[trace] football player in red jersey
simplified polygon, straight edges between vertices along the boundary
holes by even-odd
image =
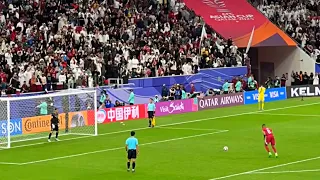
[[[264,123],[262,126],[262,131],[264,136],[265,144],[265,148],[268,153],[269,153],[269,157],[273,156],[272,155],[272,154],[269,149],[268,145],[271,144],[273,150],[275,154],[275,157],[278,157],[277,151],[275,147],[275,139],[273,134],[272,129],[268,128]]]

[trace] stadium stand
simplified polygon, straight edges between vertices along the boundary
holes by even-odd
[[[305,1],[297,0],[250,0],[248,1],[255,6],[259,10],[275,24],[277,25],[284,31],[299,43],[301,48],[303,49],[313,58],[319,63],[320,61],[320,43],[319,22],[320,18],[319,13],[319,1],[307,0]]]
[[[54,1],[37,0],[33,1],[0,1],[1,50],[0,55],[0,65],[1,89],[8,89],[9,94],[19,88],[21,92],[49,90],[53,88],[92,87],[106,83],[106,79],[119,77],[128,78],[163,76],[174,74],[176,75],[197,73],[199,68],[228,67],[242,65],[242,59],[231,39],[226,41],[218,37],[210,28],[206,28],[206,38],[201,38],[203,21],[181,3],[171,1],[167,4],[160,4],[155,0],[102,0],[98,1],[88,0],[75,1],[71,0]]]

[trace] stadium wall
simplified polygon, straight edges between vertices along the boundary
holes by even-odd
[[[297,47],[281,47],[262,47],[258,48],[257,59],[258,57],[258,64],[260,71],[260,81],[265,81],[268,76],[274,77],[275,76],[281,76],[286,73],[290,74],[293,71],[314,72],[315,68],[315,64],[313,59],[306,53],[301,49]]]

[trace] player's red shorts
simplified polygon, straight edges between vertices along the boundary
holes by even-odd
[[[267,136],[266,139],[267,146],[268,144],[275,145],[276,141],[275,143],[275,140],[274,136]]]

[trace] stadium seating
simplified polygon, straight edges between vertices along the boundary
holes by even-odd
[[[292,0],[254,0],[249,0],[250,4],[251,3],[267,17],[275,24],[277,25],[284,31],[299,43],[301,48],[303,49],[312,57],[318,62],[320,62],[320,52],[319,48],[320,44],[319,23],[319,19],[320,19],[318,7],[319,7],[319,3],[315,1],[309,0],[304,1]]]
[[[0,73],[2,89],[12,89],[6,93],[11,93],[17,89],[24,89],[20,92],[47,90],[57,86],[57,83],[63,83],[63,88],[74,87],[92,87],[99,84],[104,84],[105,79],[119,77],[126,79],[140,77],[149,77],[198,73],[198,68],[209,68],[241,65],[241,58],[238,54],[237,47],[230,41],[225,41],[218,37],[210,28],[206,29],[207,36],[201,36],[203,23],[201,18],[185,7],[183,3],[172,1],[168,4],[161,4],[154,0],[106,0],[95,1],[91,0],[81,1],[68,0],[60,2],[41,0],[37,1],[0,1],[0,24],[1,32],[0,65],[2,70]]]

